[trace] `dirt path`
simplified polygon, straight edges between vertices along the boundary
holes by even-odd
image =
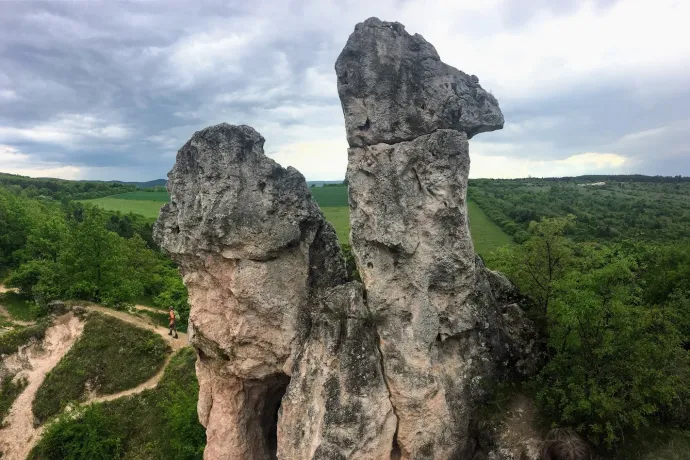
[[[153,307],[138,304],[134,306],[135,309],[140,310],[145,310],[161,314],[167,314],[167,312],[165,309],[161,309]]]
[[[115,310],[101,306],[95,305],[85,306],[85,308],[90,311],[94,311],[115,317],[121,320],[142,328],[147,329],[160,335],[171,347],[174,352],[190,344],[187,333],[178,332],[179,338],[175,339],[168,335],[169,329],[159,326],[153,324],[145,318],[132,315],[122,311]]]
[[[55,323],[47,329],[44,341],[40,344],[35,344],[21,350],[7,360],[4,364],[19,377],[27,377],[28,385],[15,401],[5,421],[4,428],[0,428],[0,452],[3,460],[24,460],[40,437],[44,426],[34,428],[33,421],[32,403],[36,393],[48,373],[68,351],[82,333],[84,324],[70,312],[56,319]],[[109,401],[141,392],[147,389],[155,388],[161,379],[174,353],[189,344],[188,335],[180,332],[177,340],[168,335],[168,329],[155,325],[143,318],[97,305],[85,306],[88,311],[94,311],[117,318],[123,321],[159,334],[169,344],[173,351],[166,359],[160,371],[149,380],[133,388],[113,394],[88,398],[86,403]]]
[[[18,374],[27,378],[29,384],[14,402],[5,421],[5,427],[0,430],[0,452],[3,452],[2,460],[24,460],[27,456],[42,432],[42,427],[34,428],[33,424],[34,418],[32,410],[32,403],[38,389],[44,380],[46,375],[59,361],[67,352],[76,341],[83,331],[83,323],[70,313],[56,319],[55,323],[46,330],[46,334],[42,344],[35,344],[19,352],[25,354],[25,359],[29,361],[27,368]]]
[[[7,288],[2,284],[0,284],[0,294],[2,294],[6,292],[13,292],[16,290],[13,288]]]

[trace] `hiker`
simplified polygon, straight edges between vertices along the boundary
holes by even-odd
[[[177,316],[173,306],[169,306],[169,334],[167,335],[172,335],[173,331],[175,332],[174,338],[177,339],[178,337],[176,326],[177,318]]]

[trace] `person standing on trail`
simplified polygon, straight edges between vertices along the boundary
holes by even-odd
[[[173,306],[169,306],[169,334],[167,335],[172,335],[173,331],[175,332],[174,338],[178,338],[177,330],[176,328],[177,316]]]

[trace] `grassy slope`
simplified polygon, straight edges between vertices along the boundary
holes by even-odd
[[[0,295],[0,305],[3,305],[13,319],[23,321],[32,321],[36,319],[35,312],[32,312],[30,308],[32,304],[31,302],[23,298],[18,294],[14,292],[6,292]]]
[[[49,426],[29,457],[36,460],[46,460],[58,458],[89,459],[142,459],[165,458],[185,460],[202,459],[205,442],[205,431],[197,420],[196,404],[198,396],[198,385],[195,374],[195,354],[191,348],[184,348],[172,358],[161,381],[155,389],[145,391],[139,394],[104,403],[91,405],[74,413],[66,414]]]
[[[43,320],[31,326],[17,328],[10,332],[0,335],[0,355],[14,353],[18,351],[18,347],[27,343],[33,338],[40,340],[44,337],[45,332],[49,325],[49,321]]]
[[[328,221],[332,223],[341,243],[347,243],[349,239],[349,215],[347,191],[347,186],[332,186],[328,187],[310,187],[313,196],[321,208]],[[85,201],[107,209],[127,213],[131,212],[141,214],[150,218],[157,218],[160,207],[169,199],[166,192],[131,192],[115,196]],[[484,254],[504,245],[513,243],[512,238],[491,222],[476,204],[471,202],[468,204],[471,223],[472,235],[476,250],[479,254]]]
[[[3,421],[10,409],[14,401],[28,384],[26,378],[20,378],[14,381],[14,375],[7,375],[0,384],[0,427],[2,427]]]
[[[130,198],[126,199],[116,198],[122,195],[116,195],[111,197],[107,197],[90,200],[85,200],[82,202],[91,204],[102,208],[108,210],[121,212],[125,214],[130,213],[140,214],[148,218],[157,219],[159,212],[165,201],[135,200]]]
[[[111,394],[131,388],[151,378],[162,366],[169,348],[161,337],[147,330],[130,325],[112,317],[92,313],[88,319],[82,336],[67,354],[48,375],[38,391],[32,405],[34,414],[41,422],[60,412],[72,401],[79,401],[85,399],[87,382],[91,385],[91,389],[99,394]]]
[[[502,246],[515,244],[511,237],[507,234],[497,225],[491,221],[476,203],[468,200],[468,212],[470,220],[470,229],[476,252],[482,256]]]

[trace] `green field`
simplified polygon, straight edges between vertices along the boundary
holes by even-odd
[[[485,255],[494,250],[502,246],[515,244],[512,238],[507,234],[497,225],[490,220],[477,204],[472,201],[468,200],[468,212],[470,220],[470,229],[476,252],[481,255]]]
[[[163,201],[141,200],[135,200],[131,198],[121,199],[119,194],[115,196],[82,201],[85,203],[89,203],[107,210],[123,212],[124,214],[131,213],[139,214],[152,219],[157,219],[160,209],[167,200]]]
[[[108,210],[140,214],[150,218],[157,218],[160,208],[170,198],[166,192],[145,192],[133,192],[85,201]],[[347,186],[328,186],[326,187],[314,187],[310,189],[314,198],[321,208],[328,221],[332,223],[341,243],[347,243],[349,239],[349,214],[347,190]],[[499,247],[509,244],[514,244],[512,238],[500,229],[497,225],[490,221],[481,209],[473,201],[468,203],[472,236],[476,251],[480,254],[485,254]]]

